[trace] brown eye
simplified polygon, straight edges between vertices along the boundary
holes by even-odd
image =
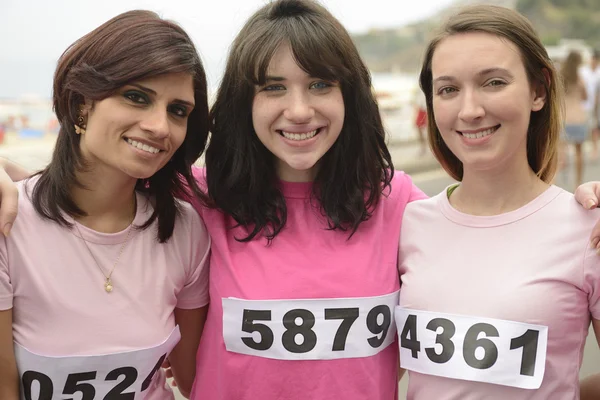
[[[137,91],[126,91],[123,96],[129,100],[135,103],[140,104],[146,104],[149,102],[147,96],[144,94]]]

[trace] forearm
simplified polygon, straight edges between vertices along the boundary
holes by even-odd
[[[5,400],[19,400],[20,396],[19,391],[19,380],[16,362],[14,355],[12,329],[12,309],[0,311],[0,399]]]
[[[23,167],[5,158],[0,158],[0,167],[5,170],[6,174],[14,181],[19,181],[27,178],[31,176],[31,172],[27,170]]]
[[[17,369],[14,363],[14,358],[12,363],[8,360],[3,357],[0,357],[0,398],[4,400],[20,400],[19,387],[19,382]]]
[[[580,400],[595,400],[600,399],[600,373],[588,377],[584,379],[580,382]]]
[[[174,379],[182,395],[187,398],[189,397],[195,376],[196,368],[196,356],[208,308],[208,305],[199,309],[186,310],[182,309],[175,309],[175,318],[181,332],[181,340],[173,350],[169,356],[169,361]]]

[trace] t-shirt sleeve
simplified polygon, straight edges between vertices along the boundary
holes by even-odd
[[[2,236],[0,239],[0,310],[7,310],[13,308],[13,289],[10,277],[8,263],[8,255],[7,250],[6,239]]]
[[[179,293],[177,300],[177,307],[184,309],[193,309],[203,307],[209,303],[209,257],[211,242],[208,232],[203,222],[195,211],[188,209],[187,214],[183,217],[188,219],[189,228],[189,232],[190,262],[187,271],[185,285]]]
[[[407,174],[406,176],[408,179],[410,183],[411,187],[411,191],[409,199],[409,202],[420,200],[427,199],[428,197],[423,191],[414,184],[411,177]]]
[[[588,296],[589,309],[592,316],[595,320],[600,320],[600,255],[598,255],[594,249],[588,249],[584,263],[584,289]]]

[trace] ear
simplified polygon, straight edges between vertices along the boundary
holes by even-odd
[[[537,82],[534,88],[534,96],[531,109],[535,112],[541,110],[544,106],[546,102],[547,94],[546,87],[550,87],[552,83],[550,77],[549,71],[545,67],[542,70],[543,76],[544,74],[545,85],[540,82]]]
[[[86,99],[82,105],[80,107],[81,115],[85,117],[87,117],[92,109],[93,108],[93,104],[91,100]]]

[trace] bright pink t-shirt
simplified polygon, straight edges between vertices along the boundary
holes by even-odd
[[[390,400],[397,396],[398,351],[396,341],[375,355],[355,358],[294,360],[269,358],[227,351],[224,338],[224,299],[265,300],[277,300],[292,299],[290,308],[294,307],[294,299],[351,299],[387,295],[398,291],[397,259],[398,243],[403,212],[408,202],[426,197],[412,182],[408,175],[397,171],[393,179],[391,194],[383,197],[372,217],[361,225],[352,237],[346,232],[328,230],[327,223],[309,197],[312,185],[308,183],[281,183],[289,214],[286,226],[269,246],[264,238],[242,244],[234,239],[246,233],[240,228],[229,229],[236,224],[220,212],[196,206],[203,218],[212,239],[210,283],[210,307],[198,354],[196,379],[190,398],[198,400],[305,400],[309,399],[330,400]],[[348,333],[348,338],[353,337],[359,329],[360,317]],[[274,346],[283,339],[276,331],[272,338]],[[195,170],[196,177],[202,183],[204,179],[202,170]],[[248,322],[240,319],[233,326],[234,330]],[[256,332],[251,336],[258,341],[260,336]],[[322,341],[321,331],[314,338]],[[336,328],[342,320],[336,320]]]
[[[573,195],[554,185],[521,209],[495,216],[474,216],[461,213],[450,205],[446,191],[431,199],[412,203],[407,208],[403,218],[399,269],[401,276],[400,306],[430,312],[432,316],[456,315],[547,326],[547,343],[545,368],[539,389],[527,389],[491,383],[437,376],[409,371],[408,399],[421,400],[437,399],[454,400],[507,399],[571,400],[579,398],[579,369],[591,318],[600,319],[600,260],[593,249],[589,249],[589,235],[593,226],[600,217],[600,210],[587,211],[576,202]],[[498,362],[486,369],[492,374],[500,371],[496,367],[514,355],[521,357],[525,350],[518,338],[511,338],[510,346],[500,347],[501,336],[491,337],[482,333],[477,338],[496,342]],[[442,359],[440,363],[460,361],[462,341],[457,329],[451,347],[456,350],[450,360]],[[414,357],[428,357],[423,348]],[[466,373],[476,374],[475,369],[465,367]],[[438,344],[437,355],[443,349]],[[519,373],[519,364],[513,373]]]
[[[39,216],[33,208],[24,182],[19,182],[19,214],[8,238],[0,237],[0,310],[13,309],[13,340],[32,352],[45,356],[80,356],[122,353],[157,346],[167,339],[175,327],[174,308],[193,309],[208,305],[208,257],[210,242],[206,228],[189,203],[182,203],[182,215],[176,221],[173,235],[168,242],[161,244],[157,241],[156,221],[148,229],[132,231],[112,277],[114,291],[108,294],[104,288],[104,278],[75,228],[71,230]],[[94,256],[108,274],[127,236],[127,230],[113,234],[99,233],[78,224],[79,229]],[[173,393],[167,384],[164,372],[160,369],[145,394],[147,400],[162,400],[173,399]],[[132,224],[141,226],[152,213],[153,207],[145,196],[137,194],[137,213]],[[27,186],[29,190],[38,179],[34,177]],[[125,384],[124,393],[130,391]]]

